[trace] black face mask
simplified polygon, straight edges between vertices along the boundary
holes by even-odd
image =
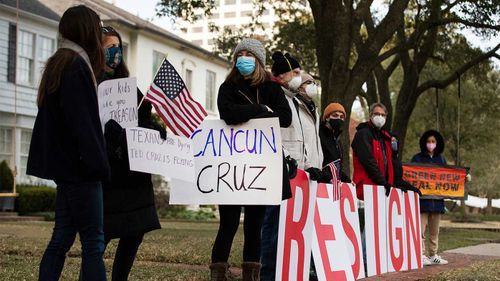
[[[340,119],[329,119],[328,121],[331,128],[336,131],[341,131],[344,125],[344,120]]]

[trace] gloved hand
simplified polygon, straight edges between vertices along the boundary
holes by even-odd
[[[121,125],[111,118],[110,120],[106,122],[105,126],[104,135],[106,143],[106,148],[109,155],[116,158],[120,159],[124,159],[126,155],[126,141],[125,130],[121,126]]]
[[[386,189],[385,195],[388,197],[390,193],[392,187],[391,184],[387,183],[385,184],[384,185],[385,191]]]
[[[297,161],[289,156],[288,155],[285,159],[286,164],[287,164],[289,180],[290,179],[296,178],[295,177],[297,173],[297,169],[298,165]]]
[[[422,194],[419,188],[417,188],[414,186],[406,182],[405,183],[406,189],[414,192],[418,194],[420,195],[418,196],[422,196]]]
[[[341,182],[348,183],[352,183],[352,180],[347,176],[342,173],[341,176]]]
[[[309,173],[310,180],[317,181],[321,178],[321,170],[317,168],[313,167],[311,167],[305,170]]]
[[[395,187],[406,193],[408,190],[404,185],[400,185]]]

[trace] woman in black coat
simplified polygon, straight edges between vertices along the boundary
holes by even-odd
[[[234,65],[225,82],[220,86],[218,96],[218,107],[221,119],[230,125],[240,124],[255,118],[278,117],[281,127],[288,127],[291,122],[291,111],[280,86],[270,80],[270,74],[264,70],[265,60],[265,50],[261,43],[254,39],[243,39],[237,46],[234,52]],[[242,271],[244,280],[259,280],[260,266],[261,230],[266,206],[219,205],[220,223],[218,233],[212,251],[211,280],[225,280],[228,267],[227,263],[233,239],[239,225],[241,207],[245,207],[244,228],[244,242]],[[285,163],[283,169],[283,195],[285,199],[291,197],[291,191]]]
[[[58,280],[63,269],[66,256],[78,233],[82,246],[82,280],[106,280],[106,273],[102,256],[104,251],[102,182],[109,178],[109,167],[98,109],[96,82],[96,76],[102,69],[104,62],[101,41],[100,18],[94,11],[80,4],[65,11],[60,21],[58,30],[61,37],[60,48],[48,60],[42,76],[37,97],[38,111],[34,126],[27,166],[27,174],[56,181],[57,187],[55,210],[55,224],[52,236],[40,264],[39,280]]]
[[[112,281],[127,280],[138,249],[146,232],[161,228],[155,208],[153,187],[150,174],[130,171],[127,153],[125,131],[115,120],[109,120],[105,127],[105,135],[108,157],[111,169],[111,181],[104,184],[103,194],[104,204],[104,232],[106,246],[111,239],[119,238],[119,242],[114,261],[112,275]],[[128,70],[122,59],[122,44],[120,35],[111,27],[103,27],[103,45],[105,49],[106,61],[105,71],[100,80],[122,78],[130,76]],[[138,119],[139,127],[158,129],[151,120],[151,104],[144,101],[138,109]],[[138,105],[141,101],[143,96],[141,92],[137,90]]]

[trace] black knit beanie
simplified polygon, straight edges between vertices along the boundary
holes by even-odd
[[[288,53],[284,54],[284,56],[282,52],[277,51],[273,53],[272,58],[273,62],[272,69],[272,75],[277,76],[281,74],[289,72],[296,68],[301,68],[299,62]]]

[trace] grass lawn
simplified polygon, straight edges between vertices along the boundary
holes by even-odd
[[[210,261],[211,249],[219,224],[211,222],[162,222],[163,229],[147,234],[137,256],[137,260],[131,273],[130,280],[208,280],[208,265]],[[0,223],[0,280],[5,281],[16,280],[37,280],[38,265],[52,231],[53,224],[49,222],[17,222],[13,223]],[[440,249],[444,250],[483,243],[488,240],[500,240],[500,232],[473,230],[442,229],[440,236]],[[63,273],[62,280],[77,280],[80,260],[80,243],[76,242],[70,252]],[[237,266],[241,265],[242,249],[242,228],[241,226],[235,238],[230,259],[232,266]],[[108,248],[105,255],[107,271],[110,271],[116,243],[112,242]],[[436,280],[452,280],[445,277]],[[491,267],[491,263],[484,266]]]

